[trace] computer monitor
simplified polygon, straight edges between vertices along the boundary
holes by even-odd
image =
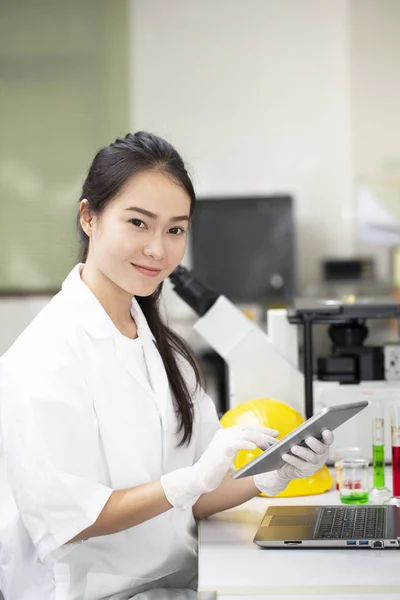
[[[192,264],[195,275],[205,284],[235,302],[241,303],[278,302],[290,302],[294,295],[294,266],[293,201],[289,195],[272,195],[274,196],[201,198],[197,202],[190,234],[192,255]]]

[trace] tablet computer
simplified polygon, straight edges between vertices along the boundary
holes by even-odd
[[[233,474],[231,479],[237,479],[275,470],[286,464],[281,455],[290,453],[291,447],[298,445],[303,445],[308,447],[305,443],[305,439],[311,436],[320,439],[324,429],[334,430],[369,405],[367,401],[360,401],[352,403],[327,407],[323,409],[287,435],[268,448],[261,454]]]

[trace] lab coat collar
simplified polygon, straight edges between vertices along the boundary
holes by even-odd
[[[62,292],[66,294],[72,300],[79,305],[79,313],[80,321],[85,330],[89,332],[92,336],[99,339],[115,336],[116,328],[113,322],[89,287],[85,284],[81,278],[81,274],[84,264],[80,263],[75,266],[62,284]],[[137,301],[133,297],[131,305],[131,313],[137,325],[139,336],[147,337],[148,335],[155,343],[155,339],[147,323],[147,321]]]
[[[145,317],[136,299],[132,298],[131,313],[136,323],[138,333],[142,343],[150,380],[150,385],[143,379],[143,374],[139,374],[137,366],[131,361],[122,361],[128,372],[141,384],[145,391],[156,397],[156,402],[164,427],[169,395],[169,383],[162,359],[157,349],[156,342]],[[95,296],[81,278],[80,274],[84,265],[78,263],[70,273],[62,285],[62,292],[76,304],[80,325],[93,337],[99,339],[110,337],[116,339],[118,332],[113,322]]]

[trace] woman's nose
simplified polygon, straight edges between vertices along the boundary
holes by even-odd
[[[151,256],[154,258],[159,260],[165,257],[166,254],[165,245],[161,236],[156,236],[149,240],[144,249],[144,254],[147,256]]]

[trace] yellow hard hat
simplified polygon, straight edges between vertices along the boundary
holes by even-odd
[[[237,405],[225,413],[220,420],[223,427],[255,425],[260,425],[278,430],[280,439],[304,422],[303,417],[289,405],[271,398],[261,398],[246,401]],[[292,480],[284,491],[276,496],[283,497],[313,495],[323,493],[332,487],[332,478],[327,467],[325,466],[314,475],[301,479]],[[239,469],[259,455],[263,451],[258,448],[254,450],[239,450],[235,458],[234,463],[235,468]]]

